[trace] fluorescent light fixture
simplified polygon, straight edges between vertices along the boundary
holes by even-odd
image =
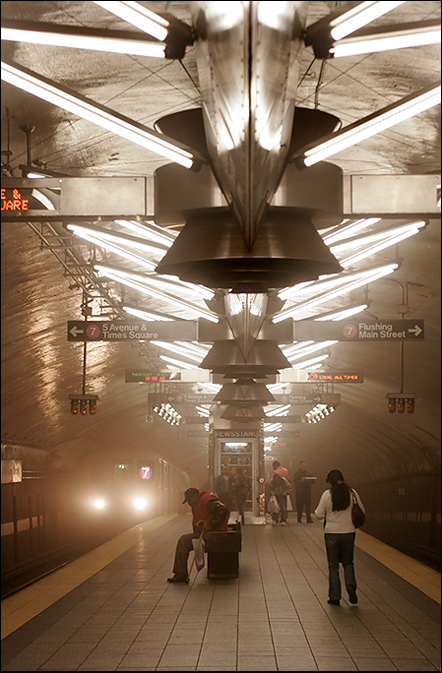
[[[339,240],[346,239],[350,236],[379,222],[381,218],[377,217],[358,220],[349,224],[341,225],[328,235],[323,236],[323,241],[329,246]]]
[[[287,405],[279,406],[279,407],[268,412],[266,412],[266,416],[277,416],[284,413],[288,413],[289,410],[291,406],[290,404],[285,404]]]
[[[126,54],[150,57],[164,58],[166,45],[158,42],[150,42],[143,40],[95,35],[86,35],[79,31],[76,32],[74,28],[68,26],[69,32],[63,26],[63,32],[44,31],[44,23],[41,30],[2,27],[1,40],[47,45]]]
[[[353,250],[374,242],[383,241],[403,234],[410,231],[414,233],[425,226],[426,222],[422,220],[397,226],[388,227],[363,236],[351,238],[330,248],[333,255],[337,256],[341,253],[348,250]]]
[[[147,321],[174,321],[173,317],[168,317],[160,313],[154,311],[150,311],[142,309],[139,309],[125,305],[122,307],[125,312],[129,314]]]
[[[126,246],[131,249],[145,251],[163,257],[168,248],[163,244],[154,242],[148,242],[132,236],[127,237],[127,235],[98,227],[79,224],[68,224],[66,228],[78,235],[79,235],[83,232],[91,235],[98,239],[112,242]]]
[[[67,88],[54,85],[49,79],[39,76],[26,68],[18,68],[6,63],[2,62],[1,69],[2,79],[8,83],[93,123],[128,140],[187,168],[191,168],[196,157],[189,151],[164,139],[160,134],[146,127],[84,97],[69,91]]]
[[[391,236],[364,250],[354,254],[347,258],[340,260],[340,264],[344,269],[361,261],[369,256],[373,255],[418,233],[421,226],[425,225],[424,221],[419,226],[413,227],[403,227],[401,233],[397,232],[395,235]]]
[[[329,356],[329,354],[325,354],[321,356],[320,356],[297,363],[294,363],[292,366],[293,369],[300,369],[313,368],[313,365],[320,363],[327,359]]]
[[[187,349],[195,354],[201,356],[199,357],[204,358],[207,354],[210,349],[210,346],[208,350],[203,349],[196,346],[192,343],[188,342],[175,341],[174,343],[178,346],[182,346],[182,347]]]
[[[73,233],[83,239],[88,241],[117,255],[122,257],[143,267],[150,271],[154,271],[157,266],[157,263],[146,259],[119,246],[117,246],[103,239],[98,238],[95,236],[90,235],[83,231],[81,233],[79,230]]]
[[[313,320],[318,321],[339,321],[350,317],[359,313],[368,308],[368,303],[364,303],[355,306],[344,309],[338,310],[323,316],[313,318]]]
[[[303,349],[313,343],[315,342],[311,340],[309,341],[304,341],[298,342],[296,341],[291,345],[282,349],[287,358],[287,356],[292,354]]]
[[[441,42],[441,30],[440,23],[420,27],[417,25],[412,28],[406,28],[358,36],[348,37],[338,41],[329,50],[330,55],[336,57],[342,57],[377,52],[394,49],[406,48],[431,44],[435,44]]]
[[[135,289],[148,296],[152,296],[165,302],[186,310],[210,321],[216,323],[219,321],[218,317],[211,313],[190,303],[166,293],[158,291],[147,284],[148,280],[146,277],[146,282],[131,279],[136,274],[126,273],[101,264],[95,264],[94,269],[101,275],[103,275]]]
[[[324,292],[310,299],[289,308],[275,315],[272,320],[275,324],[289,317],[294,317],[298,320],[308,316],[309,310],[313,307],[340,296],[344,293],[357,288],[381,278],[394,272],[400,266],[396,263],[392,263],[387,265],[345,276],[341,274],[339,280],[345,284],[339,285],[335,289]]]
[[[404,0],[396,1],[375,1],[363,2],[359,4],[343,14],[332,19],[329,24],[330,28],[331,37],[336,41],[341,39],[370,23],[376,19],[400,5],[403,4]]]
[[[169,21],[141,5],[140,3],[131,1],[100,1],[94,0],[96,4],[150,35],[159,40],[164,41],[168,35],[168,30],[170,25]]]
[[[308,347],[297,353],[293,355],[288,355],[283,351],[287,358],[291,363],[295,360],[305,357],[308,354],[328,347],[333,344],[337,343],[337,340],[327,340],[313,345]]]
[[[182,356],[186,357],[191,360],[197,362],[198,364],[201,362],[202,358],[195,355],[195,354],[187,352],[184,348],[180,347],[170,343],[159,340],[153,340],[149,343],[165,349]]]
[[[424,89],[418,93],[408,96],[350,125],[331,135],[328,139],[306,149],[293,159],[299,168],[308,167],[317,163],[385,130],[434,106],[441,102],[441,85]]]
[[[31,194],[31,196],[40,202],[46,209],[51,210],[56,210],[55,206],[49,198],[49,197],[44,194],[40,190],[33,188]]]
[[[115,223],[129,230],[139,237],[143,237],[161,244],[169,248],[171,247],[175,239],[174,236],[166,232],[158,231],[159,227],[154,227],[149,223],[142,223],[120,219],[115,219]]]
[[[172,358],[168,357],[169,356],[160,355],[159,357],[166,362],[170,363],[176,366],[180,369],[194,369],[194,366]]]

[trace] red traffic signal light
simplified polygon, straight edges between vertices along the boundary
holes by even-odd
[[[407,412],[412,413],[414,412],[415,402],[416,401],[412,398],[407,398],[406,403]]]
[[[394,398],[390,398],[388,402],[388,408],[389,412],[394,413],[396,410],[396,399]]]
[[[79,410],[79,404],[78,400],[71,400],[71,414],[75,415],[78,414]]]

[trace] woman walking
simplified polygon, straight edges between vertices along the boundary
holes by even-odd
[[[341,597],[341,584],[339,574],[339,564],[342,563],[344,570],[345,585],[349,596],[350,603],[354,604],[358,602],[356,591],[357,587],[353,563],[355,535],[356,529],[352,520],[352,492],[361,508],[365,511],[359,496],[355,490],[350,488],[346,483],[341,471],[337,469],[333,469],[328,473],[326,481],[331,487],[323,493],[315,512],[317,519],[324,519],[324,532],[329,572],[329,598],[328,603],[332,605],[339,605]]]

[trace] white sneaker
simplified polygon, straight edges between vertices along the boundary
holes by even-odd
[[[281,522],[281,526],[286,526],[287,525],[286,522]]]

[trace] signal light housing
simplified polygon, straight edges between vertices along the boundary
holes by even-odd
[[[70,394],[69,396],[72,415],[86,415],[89,407],[89,414],[93,415],[96,414],[97,408],[97,400],[99,399],[97,395],[75,394]]]
[[[390,413],[394,413],[396,410],[396,398],[390,398],[388,402],[388,409]]]
[[[388,401],[388,408],[389,412],[394,413],[396,410],[400,413],[404,413],[406,409],[408,413],[414,413],[416,395],[411,393],[388,393],[386,397],[387,397]]]

